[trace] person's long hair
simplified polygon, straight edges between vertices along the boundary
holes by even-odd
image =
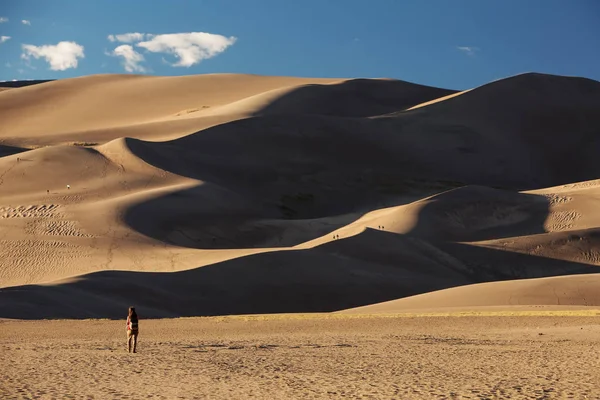
[[[138,321],[138,317],[134,307],[129,307],[128,314],[128,318],[129,316],[130,321],[134,321],[136,322]]]

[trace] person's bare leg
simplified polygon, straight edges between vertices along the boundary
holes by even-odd
[[[137,333],[131,336],[133,336],[133,353],[136,353],[137,341],[138,335]]]
[[[131,346],[132,336],[128,331],[127,339],[128,349],[128,353],[132,352],[131,351]]]

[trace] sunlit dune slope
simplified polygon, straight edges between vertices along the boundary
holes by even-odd
[[[183,134],[212,125],[204,121],[179,121],[214,116],[209,121],[228,121],[254,114],[270,114],[309,113],[350,116],[376,115],[405,108],[453,92],[448,90],[434,88],[393,80],[356,80],[280,77],[226,74],[165,77],[130,75],[97,75],[53,81],[0,93],[0,139],[14,141],[26,139],[31,143],[51,144],[79,137],[81,141],[102,143],[119,137],[114,135],[113,130],[127,129],[137,131],[140,138],[150,138],[160,135],[168,135],[171,128],[165,121],[173,122],[176,129],[185,127]],[[227,114],[229,118],[214,119],[215,114]],[[144,127],[142,131],[132,128],[140,125]],[[49,140],[48,135],[54,136],[54,140]],[[229,106],[241,102],[237,107]]]

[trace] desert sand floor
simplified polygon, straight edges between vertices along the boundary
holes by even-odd
[[[600,364],[598,353],[600,342],[600,309],[552,312],[546,310],[452,314],[443,316],[403,315],[372,316],[320,314],[253,316],[142,320],[138,354],[128,354],[125,349],[124,322],[107,320],[1,321],[0,326],[0,397],[4,399],[61,399],[65,398],[106,399],[237,399],[255,398],[274,399],[354,398],[373,399],[600,399]]]

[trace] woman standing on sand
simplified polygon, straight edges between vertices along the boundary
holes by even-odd
[[[128,352],[132,352],[132,341],[133,343],[133,353],[136,353],[137,339],[139,330],[138,317],[134,307],[129,307],[128,315],[127,320],[127,332]]]

